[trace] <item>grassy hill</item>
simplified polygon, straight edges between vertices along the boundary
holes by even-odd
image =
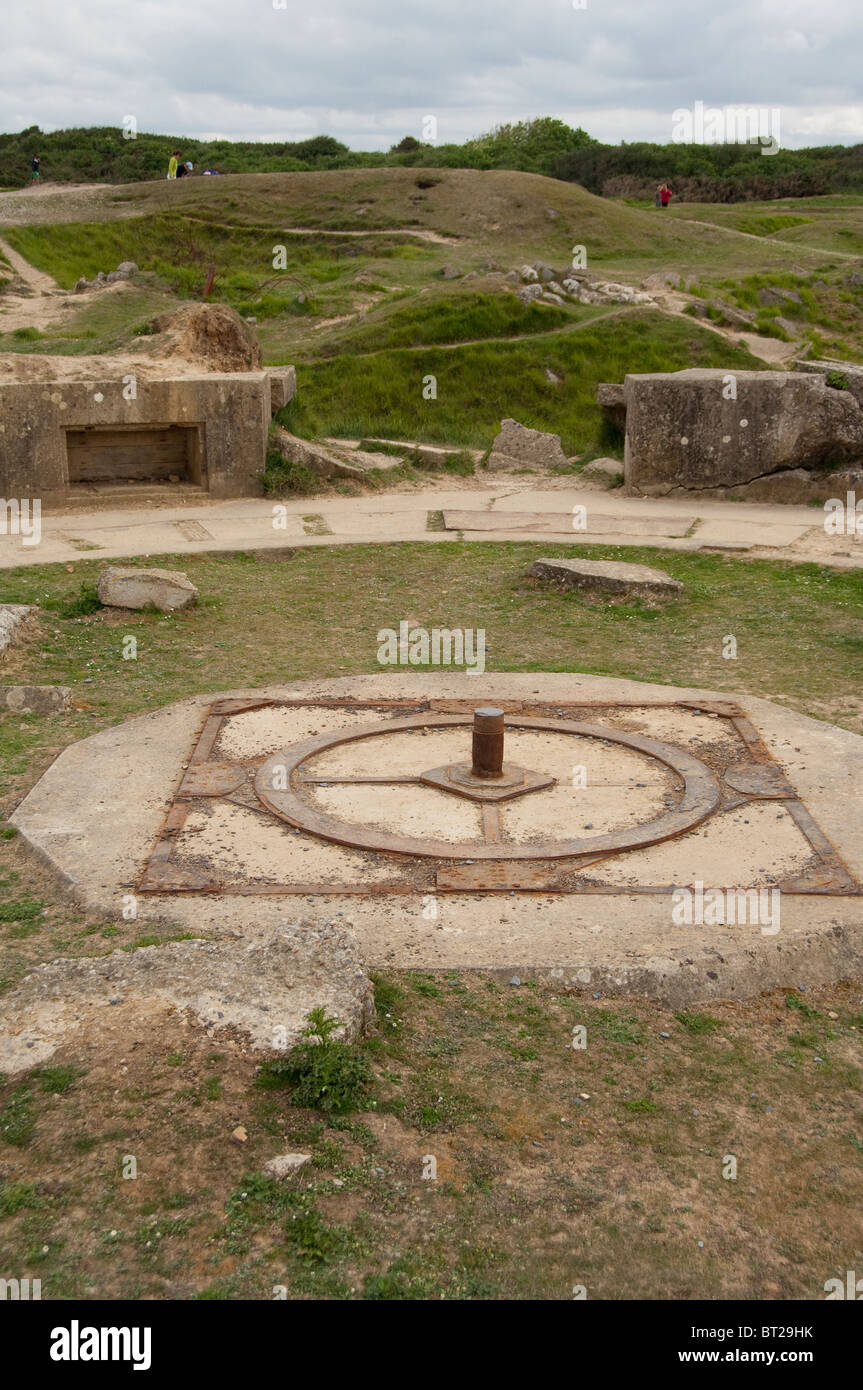
[[[570,452],[614,449],[594,402],[596,384],[634,371],[679,369],[691,365],[764,366],[733,336],[722,337],[694,319],[625,306],[522,304],[503,275],[541,258],[563,275],[576,245],[586,247],[588,270],[636,285],[656,271],[676,273],[682,290],[758,312],[762,331],[769,333],[778,314],[791,315],[818,350],[863,357],[863,305],[859,289],[844,283],[863,249],[863,205],[852,198],[803,200],[799,205],[688,206],[666,212],[598,197],[577,186],[526,172],[385,168],[250,174],[70,191],[45,189],[0,197],[0,233],[31,263],[65,288],[132,258],[142,273],[121,295],[84,295],[73,319],[35,339],[0,336],[0,350],[76,353],[117,350],[146,332],[153,313],[186,299],[200,299],[210,265],[216,267],[212,297],[255,319],[267,362],[297,362],[302,390],[286,420],[301,433],[385,434],[480,445],[488,443],[503,414],[561,433]],[[769,286],[786,286],[797,297],[781,307],[761,308],[760,293]],[[421,381],[430,374],[438,378],[438,399],[424,402]],[[284,248],[285,269],[273,268],[278,248]]]

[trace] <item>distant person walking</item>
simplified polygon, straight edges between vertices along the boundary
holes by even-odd
[[[169,161],[168,172],[167,177],[169,180],[176,179],[177,176],[178,162],[181,156],[180,151],[174,151]]]
[[[663,183],[659,190],[660,207],[667,208],[671,200],[674,195],[667,183]]]
[[[38,182],[40,177],[40,157],[36,154],[31,161],[31,174],[33,183]]]

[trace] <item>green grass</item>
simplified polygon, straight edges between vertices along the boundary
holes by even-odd
[[[430,300],[414,299],[409,306],[397,308],[385,316],[372,313],[365,315],[357,326],[339,336],[330,337],[321,356],[331,357],[341,352],[364,354],[395,348],[455,343],[549,332],[579,317],[579,311],[550,305],[524,304],[513,294],[468,292],[462,291]]]
[[[578,331],[548,335],[536,340],[424,351],[395,350],[362,357],[347,356],[298,369],[298,396],[277,418],[291,430],[302,435],[377,436],[487,448],[517,399],[520,423],[559,434],[567,454],[615,447],[595,398],[598,381],[621,382],[626,372],[676,371],[692,365],[752,369],[762,365],[744,349],[732,347],[703,328],[644,309],[593,320]],[[437,380],[437,399],[423,399],[423,383],[431,375]],[[547,367],[565,380],[561,388],[550,383],[544,375]]]

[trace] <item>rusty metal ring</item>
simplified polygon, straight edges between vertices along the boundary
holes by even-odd
[[[255,780],[255,792],[266,808],[291,825],[310,834],[355,849],[446,860],[512,860],[559,859],[582,855],[640,848],[680,835],[704,821],[719,806],[722,794],[718,780],[708,766],[690,753],[663,742],[604,727],[572,721],[508,716],[507,727],[561,733],[616,743],[664,763],[683,780],[683,794],[678,806],[663,815],[635,827],[575,840],[532,842],[529,846],[510,842],[463,841],[456,844],[430,839],[415,839],[340,821],[314,809],[296,791],[299,769],[306,760],[336,745],[423,728],[471,727],[473,714],[445,715],[421,714],[352,730],[315,736],[274,754],[260,768]],[[273,789],[273,771],[283,768],[287,789]]]

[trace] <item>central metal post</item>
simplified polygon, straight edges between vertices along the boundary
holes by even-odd
[[[504,733],[504,711],[494,707],[481,707],[474,710],[472,746],[472,763],[471,776],[481,779],[494,779],[503,777]]]

